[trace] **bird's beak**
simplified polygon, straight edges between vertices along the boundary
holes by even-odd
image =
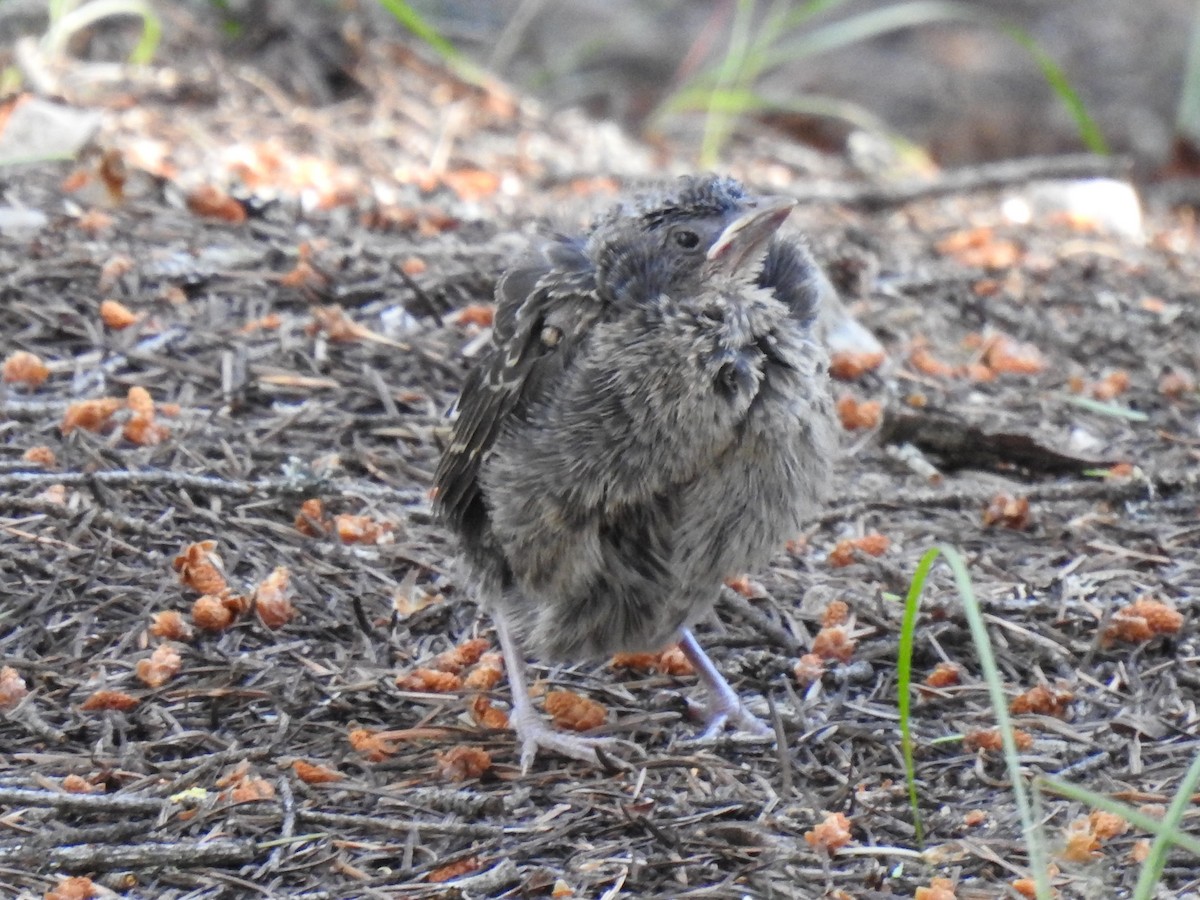
[[[788,217],[797,203],[794,199],[782,197],[765,197],[758,200],[755,206],[728,225],[708,250],[706,257],[711,268],[731,275],[758,259],[766,243]]]

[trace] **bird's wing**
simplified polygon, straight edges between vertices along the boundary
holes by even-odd
[[[590,265],[577,243],[559,239],[541,244],[503,276],[496,287],[497,308],[491,352],[469,373],[457,402],[457,416],[450,443],[435,474],[436,504],[443,518],[464,537],[477,536],[486,516],[479,479],[482,462],[504,429],[544,392],[554,373],[561,371],[565,358],[600,306]],[[565,308],[578,307],[579,315],[563,315]],[[556,324],[547,331],[546,321],[551,317]],[[572,328],[557,327],[570,321]]]

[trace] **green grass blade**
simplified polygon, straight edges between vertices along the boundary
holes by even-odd
[[[1077,93],[1072,87],[1064,72],[1052,58],[1023,30],[1013,27],[1005,27],[1006,33],[1030,54],[1039,67],[1046,82],[1058,96],[1074,119],[1080,137],[1089,151],[1101,155],[1110,155],[1110,149],[1097,124],[1091,116]]]
[[[911,2],[895,3],[879,9],[850,16],[814,29],[777,48],[770,59],[771,66],[835,50],[898,30],[930,24],[959,21],[995,26],[998,20],[993,16],[969,4],[952,0],[911,0]]]
[[[934,561],[941,555],[951,569],[973,639],[1004,748],[1004,757],[1029,855],[1029,864],[1039,900],[1049,900],[1053,895],[1048,872],[1048,859],[1029,790],[1024,781],[1002,682],[992,649],[982,611],[975,596],[966,564],[958,550],[949,546],[941,545],[926,552],[921,558],[909,589],[901,631],[898,670],[900,716],[906,775],[909,782],[910,803],[914,803],[915,785],[910,730],[905,721],[909,716],[912,641],[915,630],[916,609],[920,594]]]
[[[1147,414],[1115,403],[1101,401],[1085,396],[1069,394],[1063,394],[1063,398],[1067,403],[1097,414],[1115,418],[1123,419],[1133,422],[1146,422],[1149,418]]]
[[[715,99],[720,92],[740,83],[740,75],[744,67],[751,42],[751,30],[755,9],[755,0],[738,0],[727,50],[716,72],[716,79],[707,108],[699,158],[701,166],[708,168],[714,165],[717,157],[732,128],[733,115],[718,108]]]
[[[378,0],[381,6],[388,12],[404,27],[433,50],[464,79],[478,84],[484,80],[484,71],[470,61],[450,42],[431,25],[405,0]]]
[[[1191,38],[1184,70],[1183,83],[1176,115],[1176,127],[1179,134],[1200,146],[1200,2],[1197,2],[1193,18]]]
[[[136,16],[142,20],[142,34],[130,55],[130,62],[136,64],[147,64],[152,60],[161,39],[161,21],[149,4],[141,0],[92,0],[82,6],[64,2],[52,7],[51,24],[41,41],[48,54],[59,55],[64,52],[71,36],[103,19],[114,16]]]
[[[897,672],[899,717],[900,721],[902,753],[910,805],[917,845],[924,848],[923,822],[921,817],[917,792],[911,719],[911,704],[912,658],[920,597],[929,574],[940,553],[939,548],[932,548],[923,555],[912,578],[906,598],[899,640]]]
[[[1134,827],[1165,839],[1169,843],[1200,857],[1200,837],[1167,827],[1166,821],[1155,818],[1134,807],[1097,792],[1047,776],[1040,776],[1035,781],[1035,787],[1044,792],[1056,794],[1121,817]],[[1192,783],[1188,791],[1184,790],[1197,764],[1194,760],[1174,798],[1189,797],[1194,793],[1196,785]]]
[[[791,12],[784,24],[788,28],[796,28],[802,25],[808,20],[827,10],[844,4],[847,0],[809,0],[797,9]]]
[[[1181,822],[1192,801],[1192,796],[1200,779],[1200,754],[1198,754],[1187,771],[1161,823],[1162,829],[1156,834],[1134,890],[1133,900],[1153,900],[1156,894],[1156,888],[1167,862],[1167,855],[1179,831]]]

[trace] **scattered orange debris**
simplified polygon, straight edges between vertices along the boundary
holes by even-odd
[[[135,264],[131,257],[121,254],[117,254],[109,258],[101,267],[97,284],[100,294],[108,294],[114,288],[120,279],[134,269]]]
[[[455,673],[428,668],[417,668],[408,673],[397,677],[395,681],[397,687],[403,690],[438,693],[457,691],[463,687],[463,679]]]
[[[160,443],[168,437],[171,432],[165,426],[155,423],[155,404],[145,387],[135,386],[129,389],[125,403],[132,413],[123,430],[123,435],[129,442],[139,446],[152,446]]]
[[[228,589],[223,573],[223,562],[216,551],[217,541],[209,539],[187,545],[173,561],[173,568],[179,574],[180,582],[202,594],[221,594]]]
[[[137,323],[140,317],[126,306],[115,299],[107,299],[101,302],[99,309],[100,318],[106,327],[117,331],[126,329]]]
[[[50,373],[49,369],[40,357],[28,351],[18,350],[6,357],[0,369],[0,378],[4,383],[17,384],[32,388],[40,387],[47,379]]]
[[[964,749],[969,752],[979,750],[999,751],[1003,749],[1003,739],[998,729],[972,731],[963,737]],[[1025,752],[1033,747],[1033,739],[1031,735],[1019,729],[1013,728],[1013,735],[1017,749]]]
[[[90,878],[82,876],[71,876],[63,878],[51,889],[44,894],[44,900],[93,900],[97,895],[97,888]]]
[[[1129,852],[1129,857],[1132,862],[1139,864],[1144,863],[1150,854],[1151,846],[1150,840],[1146,838],[1142,838],[1135,841]]]
[[[502,658],[500,653],[484,653],[477,664],[466,676],[463,683],[465,687],[473,690],[482,691],[490,690],[500,681],[504,673]]]
[[[982,521],[984,527],[990,527],[998,524],[1003,527],[1014,530],[1026,530],[1031,523],[1029,498],[1023,496],[1013,497],[1004,493],[998,493],[992,499],[983,512]]]
[[[88,431],[97,432],[104,428],[112,417],[124,404],[120,399],[107,397],[76,402],[69,405],[60,426],[61,433],[67,435],[78,427]]]
[[[110,710],[127,711],[135,707],[140,703],[138,699],[122,692],[102,689],[96,691],[81,705],[80,709],[85,711],[102,710]]]
[[[1089,826],[1094,834],[1101,840],[1108,840],[1126,833],[1130,824],[1121,816],[1101,810],[1093,810],[1088,817]]]
[[[1107,647],[1116,642],[1139,643],[1147,641],[1157,635],[1177,634],[1183,625],[1183,615],[1163,602],[1144,595],[1132,603],[1117,610],[1114,614],[1111,623],[1101,637],[1101,644]]]
[[[1010,703],[1010,711],[1014,714],[1037,714],[1063,717],[1067,710],[1067,704],[1074,699],[1073,694],[1067,690],[1051,689],[1044,685],[1038,685],[1015,697]]]
[[[868,555],[877,557],[886,552],[890,545],[890,539],[879,533],[875,532],[856,538],[844,539],[838,542],[830,553],[828,559],[831,566],[838,568],[848,566],[856,561],[856,554],[860,551]]]
[[[180,654],[168,644],[162,644],[155,649],[150,658],[138,660],[135,669],[136,677],[152,689],[160,687],[180,672],[182,665],[182,660]]]
[[[849,605],[844,601],[839,599],[830,601],[823,612],[821,623],[823,627],[827,627],[845,624],[849,618]]]
[[[370,330],[348,317],[345,310],[340,306],[335,304],[312,308],[313,321],[305,328],[306,334],[313,335],[323,332],[330,341],[339,342],[352,342],[371,339],[374,335]]]
[[[882,405],[880,401],[860,401],[848,394],[843,394],[836,403],[837,412],[843,428],[847,430],[856,430],[874,428],[879,424],[882,413]]]
[[[114,223],[113,217],[108,213],[98,209],[90,209],[83,212],[74,222],[75,227],[90,237],[95,237],[112,228]]]
[[[852,656],[857,643],[850,636],[846,627],[841,625],[823,627],[814,638],[811,650],[812,654],[824,660],[847,662]]]
[[[917,372],[923,375],[939,378],[948,378],[956,376],[959,370],[954,366],[936,358],[922,340],[914,344],[909,354],[909,362]]]
[[[1022,896],[1032,900],[1036,900],[1037,894],[1037,888],[1035,880],[1031,878],[1020,878],[1011,882],[1011,887]]]
[[[947,878],[936,877],[931,880],[929,887],[918,887],[914,894],[914,900],[956,900],[954,882]]]
[[[67,490],[64,484],[59,483],[50,485],[44,490],[35,496],[35,499],[41,501],[58,505],[65,505],[67,498]]]
[[[988,817],[987,813],[981,809],[974,809],[969,811],[964,815],[963,820],[964,825],[968,827],[977,827],[985,823]]]
[[[1110,401],[1123,394],[1127,391],[1130,385],[1130,377],[1127,371],[1118,369],[1110,372],[1090,386],[1090,393],[1094,399],[1104,401]]]
[[[475,168],[468,169],[464,168],[443,173],[440,179],[462,199],[468,201],[475,201],[485,199],[494,195],[500,187],[500,177],[493,172]]]
[[[960,684],[962,671],[956,663],[944,661],[938,663],[932,671],[926,678],[924,684],[934,688],[942,688]]]
[[[997,237],[992,228],[984,226],[959,231],[947,236],[935,244],[935,249],[943,255],[952,256],[962,265],[990,269],[1000,269],[1009,268],[1017,264],[1022,253],[1016,242]]]
[[[444,883],[478,870],[481,866],[478,856],[471,856],[445,865],[431,871],[427,876],[427,881],[434,883]]]
[[[431,668],[443,672],[459,674],[465,669],[477,663],[492,644],[486,639],[482,638],[468,639],[456,647],[437,655],[430,664]]]
[[[827,815],[823,821],[804,834],[805,841],[813,848],[832,855],[851,842],[850,821],[845,815],[839,812],[835,812]]]
[[[1177,401],[1186,394],[1193,392],[1197,388],[1194,379],[1186,373],[1176,370],[1172,370],[1163,374],[1158,383],[1158,392],[1164,396]]]
[[[69,774],[63,780],[61,785],[63,790],[69,793],[82,794],[89,794],[98,792],[101,788],[79,775],[75,774]]]
[[[836,379],[846,381],[856,380],[868,372],[878,369],[887,358],[882,351],[870,352],[839,351],[832,354],[829,369],[830,375]]]
[[[695,674],[694,668],[677,644],[656,653],[650,652],[616,653],[610,660],[610,667],[640,672],[654,672],[675,676],[686,676]]]
[[[296,611],[287,594],[290,572],[286,566],[277,567],[257,585],[254,591],[254,608],[259,619],[267,628],[274,629],[280,628],[294,618]]]
[[[331,526],[325,515],[323,501],[318,498],[310,498],[302,503],[294,521],[294,526],[300,533],[310,537],[320,536]]]
[[[557,727],[577,731],[588,731],[606,723],[608,716],[607,709],[600,703],[570,691],[552,691],[545,694],[544,707]]]
[[[747,575],[743,575],[738,577],[727,579],[724,584],[743,597],[748,598],[762,597],[766,595],[765,587],[760,583],[752,579]]]
[[[248,321],[239,328],[239,333],[245,334],[249,334],[259,331],[271,331],[279,329],[284,321],[278,313],[270,313],[259,318]]]
[[[390,522],[377,520],[365,515],[337,514],[333,519],[333,529],[342,543],[379,544],[390,542],[395,526]]]
[[[470,710],[473,718],[481,726],[492,729],[505,729],[509,727],[509,717],[504,711],[494,707],[484,695],[477,695],[472,702]]]
[[[438,769],[443,777],[456,782],[477,778],[489,769],[492,763],[490,754],[481,747],[462,745],[436,754]]]
[[[216,786],[226,789],[220,794],[220,798],[234,803],[241,803],[272,799],[276,793],[274,786],[256,773],[249,761],[241,761],[216,781]]]
[[[349,742],[354,750],[373,762],[380,762],[385,760],[396,753],[398,749],[394,740],[371,729],[359,728],[350,730],[348,736]]]
[[[493,324],[495,312],[495,305],[488,303],[482,304],[473,304],[463,307],[450,317],[450,321],[457,325],[472,325],[482,327],[489,327]]]
[[[28,693],[27,685],[17,670],[9,666],[5,666],[0,669],[0,711],[6,711],[15,708],[24,698]]]
[[[191,628],[179,612],[172,610],[151,613],[151,623],[149,630],[152,635],[170,640],[188,640],[191,635]]]
[[[346,778],[342,773],[334,769],[321,765],[308,762],[304,760],[297,759],[292,762],[292,769],[299,779],[308,784],[317,784],[337,782]]]
[[[993,334],[986,338],[982,350],[982,362],[997,374],[1037,375],[1046,369],[1046,362],[1039,350],[1031,344],[1018,342],[1004,334]]]
[[[187,195],[186,204],[189,210],[196,215],[219,220],[232,224],[243,224],[247,218],[247,212],[243,205],[224,191],[212,185],[205,185],[197,188]]]
[[[695,668],[678,644],[664,649],[659,656],[656,666],[657,670],[663,674],[677,677],[695,675]]]
[[[227,602],[225,597],[212,594],[204,594],[194,602],[192,610],[192,620],[196,626],[204,630],[216,632],[225,630],[233,624],[236,614]]]
[[[417,257],[407,257],[401,264],[400,268],[406,275],[413,276],[421,274],[427,271],[428,265],[424,260]]]
[[[22,455],[22,460],[38,465],[45,468],[53,468],[57,462],[56,456],[53,450],[47,446],[41,445],[27,449]]]
[[[802,687],[806,687],[820,680],[825,675],[825,666],[823,658],[815,653],[809,653],[801,656],[793,668],[793,674],[798,684]]]

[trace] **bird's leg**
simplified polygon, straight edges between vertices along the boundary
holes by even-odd
[[[521,772],[527,773],[539,749],[547,750],[595,765],[600,764],[597,749],[612,749],[623,742],[613,738],[600,738],[569,734],[556,730],[547,723],[534,707],[528,691],[525,670],[525,662],[518,643],[508,626],[503,613],[495,608],[492,612],[512,694],[511,723],[521,747]]]
[[[715,737],[721,733],[727,725],[732,725],[744,731],[761,736],[774,735],[774,730],[751,713],[696,640],[690,629],[684,628],[680,630],[679,646],[686,658],[690,661],[709,695],[709,704],[704,708],[705,727],[699,738],[703,740]]]

